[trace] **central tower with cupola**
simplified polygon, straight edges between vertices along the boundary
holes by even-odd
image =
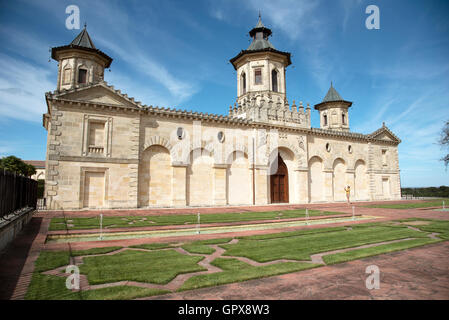
[[[253,41],[246,50],[242,50],[239,54],[230,60],[232,64],[237,72],[237,100],[239,104],[243,104],[244,100],[249,101],[253,96],[258,95],[272,96],[275,103],[279,100],[284,101],[286,97],[285,70],[287,66],[291,64],[290,53],[276,50],[270,42],[268,38],[271,36],[272,32],[269,28],[265,27],[259,15],[259,20],[257,24],[249,33]]]
[[[286,69],[291,63],[290,53],[277,50],[269,41],[272,31],[263,24],[260,16],[257,24],[249,33],[252,39],[250,46],[246,50],[242,50],[236,57],[229,59],[237,73],[237,100],[234,108],[230,107],[230,116],[248,119],[259,122],[266,122],[293,126],[310,127],[310,108],[305,109],[301,102],[297,109],[295,102],[290,106],[286,96]]]

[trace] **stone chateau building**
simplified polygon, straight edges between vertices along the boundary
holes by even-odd
[[[253,40],[250,46],[230,60],[237,73],[237,100],[227,116],[144,105],[104,82],[104,69],[110,66],[113,59],[95,47],[85,28],[69,45],[52,48],[52,58],[58,61],[58,74],[56,90],[45,94],[48,110],[43,116],[43,125],[48,132],[45,195],[50,209],[164,207],[267,204],[272,203],[304,203],[345,201],[344,186],[351,185],[351,200],[400,199],[400,181],[397,145],[401,142],[385,125],[369,135],[350,132],[349,109],[353,103],[342,98],[332,85],[322,101],[314,105],[320,116],[320,128],[311,128],[311,107],[294,101],[290,104],[286,96],[286,69],[291,63],[290,53],[279,51],[268,41],[272,31],[263,25],[259,17],[259,22],[249,33]]]

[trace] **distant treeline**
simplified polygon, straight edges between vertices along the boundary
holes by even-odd
[[[412,195],[415,197],[437,197],[448,198],[449,196],[449,186],[439,186],[441,187],[437,187],[415,188],[401,188],[401,191],[403,196],[408,195]]]

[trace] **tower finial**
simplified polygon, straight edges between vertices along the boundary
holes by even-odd
[[[85,21],[84,25],[84,29],[88,28],[87,27],[87,23]]]
[[[333,87],[333,83],[331,79],[331,87]]]
[[[261,20],[261,12],[259,8],[259,13],[258,17],[259,15],[259,20]]]

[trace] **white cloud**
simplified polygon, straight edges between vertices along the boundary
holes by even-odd
[[[49,70],[35,66],[23,61],[15,59],[0,53],[0,115],[5,117],[37,122],[42,121],[42,114],[46,112],[46,107],[44,93],[55,88],[55,83],[48,80],[51,73]]]

